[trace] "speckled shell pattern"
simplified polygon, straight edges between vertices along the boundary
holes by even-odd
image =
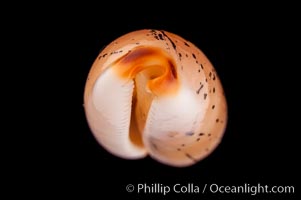
[[[164,164],[176,167],[184,167],[192,165],[203,159],[213,152],[221,141],[227,124],[227,105],[224,92],[219,78],[215,69],[203,52],[190,42],[175,34],[161,30],[144,29],[132,32],[119,37],[103,49],[97,57],[92,66],[87,79],[84,96],[84,106],[88,124],[97,141],[109,152],[114,155],[126,159],[139,159],[148,155]]]

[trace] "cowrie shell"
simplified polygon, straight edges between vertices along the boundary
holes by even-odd
[[[156,160],[167,165],[178,167],[183,167],[193,165],[207,156],[214,150],[221,141],[227,123],[227,105],[222,86],[217,74],[214,68],[204,53],[191,43],[179,36],[169,32],[160,30],[138,30],[119,37],[103,49],[95,60],[87,78],[84,97],[84,104],[87,120],[91,130],[98,142],[108,151],[116,156],[127,159],[138,159],[149,155]]]

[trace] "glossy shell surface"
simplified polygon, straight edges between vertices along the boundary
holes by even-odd
[[[215,69],[203,52],[190,42],[175,34],[160,30],[139,30],[124,35],[112,42],[102,50],[94,62],[87,79],[84,97],[85,112],[90,129],[99,143],[108,151],[116,156],[127,159],[138,159],[149,155],[156,160],[167,165],[178,167],[193,165],[207,156],[214,150],[221,141],[227,123],[227,104],[221,83]]]

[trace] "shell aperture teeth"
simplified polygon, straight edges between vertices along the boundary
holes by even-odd
[[[109,69],[99,77],[95,84],[93,92],[90,101],[93,103],[87,105],[87,118],[96,138],[109,152],[120,157],[131,159],[144,157],[146,153],[145,149],[137,143],[133,142],[129,139],[130,122],[131,116],[132,97],[133,91],[133,81],[128,81],[117,78],[111,69]],[[114,103],[114,107],[110,106]],[[136,131],[133,127],[132,131]]]

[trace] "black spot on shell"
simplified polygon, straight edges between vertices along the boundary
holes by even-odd
[[[184,144],[180,145],[183,147],[186,145]]]
[[[208,93],[204,93],[204,100],[206,100],[207,94]]]
[[[199,133],[199,136],[203,136],[205,134],[203,133]]]
[[[203,70],[203,65],[201,63],[200,65]]]
[[[196,59],[196,57],[194,53],[192,53],[193,58]]]
[[[118,51],[114,51],[109,54],[111,55],[120,53]]]
[[[196,141],[200,141],[200,138],[197,138]]]
[[[206,77],[205,82],[208,82],[207,78]]]
[[[200,87],[196,92],[198,94],[199,94],[204,85],[203,86],[201,82],[200,84],[202,85]]]
[[[185,135],[188,136],[193,136],[194,134],[194,132],[186,132]]]
[[[218,117],[216,120],[216,123],[220,122],[219,121]]]
[[[190,47],[188,43],[186,42],[183,43],[188,47]]]
[[[211,135],[211,133],[208,133],[208,137],[212,136]]]
[[[194,162],[197,162],[197,160],[190,155],[191,154],[185,153],[185,156],[190,159]]]
[[[215,105],[212,105],[212,109],[216,108],[215,107]]]
[[[177,151],[181,151],[181,149],[179,148],[177,148]]]
[[[162,34],[157,35],[159,36],[160,40],[164,40],[164,39]]]
[[[213,87],[213,93],[215,93],[215,87]]]
[[[175,50],[176,50],[176,46],[174,42],[166,35],[164,31],[161,31],[162,34],[169,40],[172,45],[174,49]]]
[[[188,54],[186,54],[187,59],[188,58]]]

